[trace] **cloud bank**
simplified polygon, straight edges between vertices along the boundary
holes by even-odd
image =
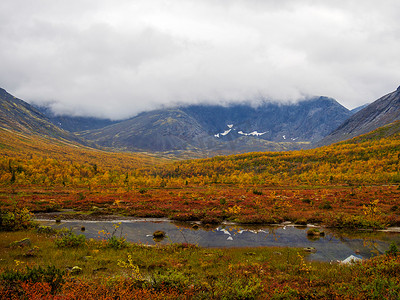
[[[358,1],[352,0],[326,1],[298,0],[135,0],[72,0],[68,1],[52,0],[1,0],[0,5],[0,86],[26,101],[39,104],[50,103],[53,110],[61,114],[97,116],[118,119],[130,117],[142,111],[176,103],[227,103],[268,99],[278,101],[295,101],[311,95],[331,96],[349,108],[369,102],[396,89],[400,81],[400,20],[398,16],[400,2],[396,0],[377,1],[373,0]]]

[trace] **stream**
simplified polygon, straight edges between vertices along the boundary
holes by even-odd
[[[334,261],[343,260],[351,255],[367,258],[385,253],[392,241],[400,244],[400,233],[396,232],[368,231],[343,231],[324,228],[325,236],[311,237],[307,236],[308,227],[304,226],[285,225],[267,226],[250,226],[230,224],[226,224],[211,228],[203,228],[193,223],[178,223],[167,220],[151,219],[133,220],[95,221],[67,220],[57,223],[53,220],[38,220],[41,225],[48,226],[59,229],[64,227],[71,229],[78,234],[84,234],[87,238],[100,239],[108,237],[113,234],[118,237],[124,237],[130,242],[152,245],[159,243],[163,244],[176,243],[188,243],[195,244],[201,247],[224,248],[229,247],[264,247],[268,246],[287,247],[314,248],[307,259],[322,261]],[[153,241],[153,233],[158,230],[166,232],[166,237],[160,241]],[[116,230],[114,225],[119,223],[121,224]],[[109,235],[98,233],[103,230]]]

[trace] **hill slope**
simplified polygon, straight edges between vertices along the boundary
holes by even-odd
[[[36,109],[27,103],[11,95],[4,90],[0,88],[0,127],[16,131],[27,134],[34,134],[77,142],[83,144],[89,144],[75,135],[52,124],[48,118]]]
[[[174,164],[166,165],[160,173],[160,168],[151,170],[150,174],[168,178],[176,177],[196,181],[198,177],[204,182],[209,183],[217,180],[222,183],[240,183],[272,185],[287,184],[319,184],[324,185],[349,183],[354,184],[400,183],[400,122],[396,122],[380,128],[375,131],[347,141],[319,148],[299,151],[280,152],[256,152],[237,155],[223,156],[199,160],[175,162]]]
[[[316,144],[316,146],[326,145],[337,142],[349,139],[372,131],[378,128],[391,123],[397,120],[400,120],[400,86],[397,90],[382,97],[377,100],[355,114],[351,117],[335,130],[321,141]]]
[[[207,140],[207,135],[200,125],[191,117],[179,109],[166,109],[164,110],[158,110],[142,113],[134,118],[96,130],[83,132],[80,135],[85,138],[90,139],[103,146],[117,148],[121,149],[136,150],[144,149],[154,151],[160,151],[184,149],[190,150],[202,143],[203,139]]]

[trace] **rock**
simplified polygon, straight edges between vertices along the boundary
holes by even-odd
[[[307,235],[310,236],[325,236],[325,233],[324,232],[319,230],[320,229],[313,228],[311,230],[310,228],[307,232]]]
[[[339,263],[343,264],[352,264],[362,261],[362,258],[358,256],[351,255],[344,260]]]
[[[83,272],[82,268],[79,267],[79,266],[75,266],[70,269],[70,273],[73,275],[75,275],[79,274]]]
[[[37,228],[37,232],[43,234],[54,234],[58,231],[57,230],[52,228],[53,227],[47,226],[40,226]]]
[[[82,258],[83,261],[88,261],[94,258],[91,256],[85,256],[83,257]]]
[[[39,253],[40,249],[38,246],[34,246],[34,247],[28,250],[27,251],[24,255],[26,257],[34,257]]]
[[[153,237],[156,238],[161,239],[165,237],[166,233],[164,231],[158,230],[153,233]]]
[[[319,227],[319,226],[311,224],[307,224],[306,226],[310,228],[315,228]]]
[[[14,248],[15,247],[20,247],[31,246],[31,244],[32,244],[30,239],[29,238],[25,238],[19,241],[15,241],[10,244],[10,247]]]
[[[306,247],[302,249],[307,252],[314,253],[318,251],[313,247]]]

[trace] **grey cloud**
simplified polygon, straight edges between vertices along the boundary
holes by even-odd
[[[400,22],[395,12],[400,10],[399,1],[391,0],[378,3],[374,0],[358,1],[352,0],[344,1],[281,0],[277,1],[245,0],[216,1],[208,0],[131,1],[85,0],[81,1],[3,0],[0,5],[0,86],[21,98],[35,103],[50,103],[55,112],[76,115],[90,115],[114,118],[125,118],[146,110],[176,103],[224,103],[249,100],[255,103],[263,98],[279,101],[296,101],[308,95],[323,95],[333,97],[349,108],[369,102],[398,87],[400,75],[400,61],[398,55],[400,48]]]

